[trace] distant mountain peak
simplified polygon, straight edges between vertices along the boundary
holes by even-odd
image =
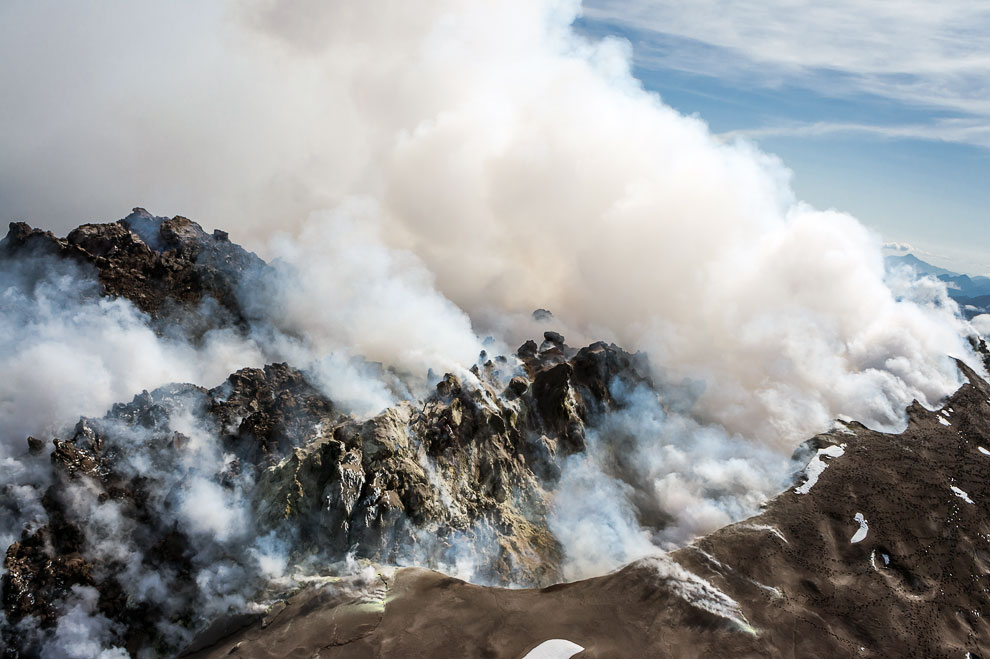
[[[912,253],[902,255],[890,255],[885,257],[888,267],[895,265],[906,265],[912,267],[920,275],[930,275],[952,277],[966,276],[931,264],[919,258]]]

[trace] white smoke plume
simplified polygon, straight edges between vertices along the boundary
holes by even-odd
[[[564,464],[550,526],[569,554],[565,569],[568,579],[586,578],[661,550],[683,546],[686,542],[754,513],[760,504],[786,487],[791,465],[786,456],[713,425],[701,425],[688,415],[690,400],[683,400],[684,387],[670,389],[670,397],[642,385],[632,388],[617,380],[611,391],[622,408],[606,416],[588,435],[588,451],[568,457]]]
[[[841,413],[889,427],[913,396],[931,404],[959,383],[950,359],[967,353],[948,312],[922,310],[893,296],[883,280],[882,241],[848,215],[811,209],[793,199],[782,163],[743,143],[724,144],[713,138],[702,121],[677,114],[631,76],[628,45],[618,40],[589,41],[569,28],[581,5],[571,0],[489,3],[436,0],[412,5],[258,1],[218,8],[178,3],[166,9],[129,3],[67,8],[44,3],[5,7],[5,47],[36,56],[38,67],[75,98],[71,114],[49,104],[39,118],[30,93],[40,82],[20,71],[3,74],[13,101],[6,110],[4,142],[22,145],[19,160],[0,163],[11,191],[5,212],[24,212],[43,197],[25,175],[58,157],[65,170],[51,171],[64,198],[79,198],[79,186],[102,188],[86,211],[112,216],[125,202],[112,189],[213,222],[262,247],[276,231],[296,236],[301,258],[312,263],[311,238],[321,234],[325,213],[350,212],[355,197],[374,200],[339,239],[354,240],[359,250],[410,250],[435,280],[437,289],[487,329],[485,319],[547,307],[572,328],[571,337],[615,338],[628,347],[647,348],[655,364],[708,383],[698,412],[726,428],[783,447]],[[75,65],[98,72],[84,90],[23,35],[42,25],[48,38],[83,56]],[[123,138],[99,144],[103,165],[76,166],[99,129],[109,125]],[[463,358],[471,341],[452,338],[445,326],[436,335],[448,353]],[[24,146],[21,125],[30,123],[58,133]],[[401,287],[366,293],[385,308],[406,292]],[[88,185],[131,165],[126,181],[110,187]],[[302,316],[311,331],[334,307],[326,304]],[[331,303],[351,294],[339,288],[367,282],[337,280]],[[403,342],[372,316],[367,320],[392,342]],[[391,318],[432,312],[398,306]],[[42,206],[46,213],[76,223],[78,216]],[[369,247],[367,224],[388,247]],[[369,325],[360,323],[343,341],[362,335]],[[382,340],[373,332],[368,341],[376,353]],[[339,258],[346,246],[332,245],[330,258]],[[116,103],[121,84],[129,95]],[[322,276],[334,271],[324,260]]]
[[[130,399],[135,393],[171,382],[219,382],[235,369],[264,364],[260,348],[223,329],[208,333],[199,349],[183,341],[162,340],[148,325],[149,319],[125,299],[100,298],[95,274],[71,262],[47,257],[29,257],[5,262],[0,273],[0,298],[5,312],[0,316],[0,367],[6,375],[0,382],[0,435],[4,448],[22,448],[27,435],[49,436],[83,415],[100,416],[115,402]]]
[[[282,334],[301,338],[310,355],[349,354],[383,364],[414,381],[424,381],[429,368],[451,371],[474,363],[482,347],[467,315],[435,288],[434,276],[414,254],[389,248],[381,239],[377,204],[368,200],[352,200],[335,211],[311,216],[298,236],[277,235],[270,246],[277,275],[275,287],[258,296],[246,291],[247,300],[260,306],[263,317],[271,318]],[[343,377],[354,383],[366,380],[353,370],[331,378],[332,371],[339,370],[339,359],[316,369],[323,375],[331,396],[348,386]],[[306,363],[313,357],[303,354],[294,363]],[[380,392],[373,399],[389,400]],[[351,399],[355,392],[341,397]]]
[[[130,656],[123,648],[112,646],[113,630],[113,623],[101,615],[97,609],[98,593],[95,588],[75,586],[73,590],[73,597],[65,603],[63,611],[53,635],[53,640],[44,649],[41,654],[44,659],[126,659]]]
[[[26,438],[33,435],[50,449],[51,437],[62,436],[82,415],[101,416],[113,403],[131,398],[137,392],[172,382],[220,382],[233,369],[265,363],[257,346],[224,329],[209,332],[199,346],[157,336],[148,323],[149,319],[126,300],[100,298],[95,274],[71,262],[49,257],[36,256],[4,260],[0,273],[0,369],[5,375],[0,381],[0,462],[3,466],[0,484],[5,495],[0,515],[0,544],[4,552],[28,523],[35,528],[45,521],[40,500],[49,475],[47,456],[29,456]]]
[[[978,334],[984,337],[990,336],[990,315],[986,314],[980,314],[972,319],[971,323]]]

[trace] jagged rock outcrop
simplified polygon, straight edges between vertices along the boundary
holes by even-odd
[[[497,584],[544,585],[560,580],[561,549],[547,527],[548,497],[565,456],[584,450],[584,430],[597,416],[618,405],[609,392],[612,381],[647,382],[645,359],[601,343],[579,350],[568,347],[560,334],[547,330],[542,345],[527,343],[516,356],[483,357],[469,372],[444,375],[426,400],[403,402],[368,420],[345,416],[297,370],[284,363],[240,370],[215,389],[177,383],[137,395],[130,403],[116,405],[101,419],[82,418],[70,434],[46,440],[28,437],[29,455],[50,460],[51,482],[41,502],[48,523],[28,527],[7,552],[2,586],[8,656],[29,656],[36,648],[18,630],[51,627],[80,587],[98,591],[97,612],[118,628],[119,642],[131,651],[153,644],[168,649],[217,613],[199,610],[216,564],[231,570],[257,570],[255,538],[276,538],[290,558],[324,565],[351,555],[380,562],[448,566],[470,554],[479,579]],[[230,242],[224,232],[207,233],[184,217],[164,218],[137,209],[116,223],[82,225],[63,238],[15,222],[0,244],[0,262],[14,284],[30,291],[54,263],[87,286],[66,289],[65,294],[123,297],[149,315],[157,331],[196,339],[212,328],[250,330],[255,322],[246,289],[271,284],[272,271],[261,259]],[[229,596],[248,598],[263,580],[244,573],[242,590]],[[109,534],[118,537],[115,550],[100,541]],[[154,622],[171,624],[166,634]]]
[[[137,208],[127,217],[114,223],[82,225],[60,239],[50,232],[32,228],[24,223],[11,223],[7,235],[0,243],[0,259],[34,258],[46,256],[69,260],[94,270],[104,296],[128,298],[139,309],[160,320],[182,315],[184,328],[195,335],[213,327],[245,324],[250,314],[239,298],[239,288],[250,284],[262,276],[267,266],[260,258],[231,242],[223,230],[208,234],[196,223],[182,216],[170,218],[153,216],[144,209]],[[205,304],[198,314],[198,326],[190,318],[192,311]]]
[[[180,491],[189,485],[203,455],[218,457],[207,475],[221,487],[248,498],[256,474],[285,457],[316,423],[332,423],[336,414],[329,400],[306,382],[301,373],[281,363],[261,369],[243,369],[211,391],[191,385],[171,385],[137,395],[131,403],[115,405],[103,419],[80,419],[71,438],[54,440],[50,457],[54,479],[42,501],[50,523],[25,535],[8,549],[3,580],[3,610],[11,623],[33,618],[44,627],[55,621],[55,603],[68,597],[75,585],[96,586],[100,593],[99,607],[105,616],[127,627],[126,643],[135,649],[150,639],[144,622],[178,617],[193,622],[194,612],[161,608],[152,600],[137,603],[126,591],[135,569],[126,565],[127,556],[108,556],[93,546],[98,539],[88,535],[92,514],[113,515],[115,528],[129,536],[119,539],[123,547],[132,544],[147,573],[159,574],[189,607],[196,604],[193,558],[202,539],[191,537],[180,525],[174,513]],[[191,438],[176,429],[178,417],[195,420],[194,429],[203,436]],[[194,447],[195,442],[216,445]]]
[[[898,657],[953,658],[990,656],[990,552],[987,533],[990,517],[990,385],[960,363],[969,381],[936,412],[913,405],[907,430],[897,435],[874,432],[855,422],[837,423],[835,430],[808,441],[803,451],[812,461],[792,487],[769,502],[761,514],[708,535],[671,554],[643,560],[608,575],[540,590],[506,590],[473,585],[433,572],[408,568],[386,576],[388,591],[377,614],[360,616],[350,603],[337,601],[303,610],[297,605],[315,596],[309,588],[281,603],[264,625],[260,621],[192,655],[196,657],[269,657],[316,651],[331,659],[404,656],[410,659],[444,656],[455,646],[461,656],[521,657],[548,639],[567,639],[585,649],[579,656],[601,658],[650,657]],[[341,643],[323,645],[322,620],[339,620],[332,633]]]
[[[435,393],[420,404],[403,403],[363,423],[349,420],[336,426],[323,426],[314,440],[296,449],[289,459],[265,472],[260,483],[265,518],[291,520],[306,542],[330,543],[341,551],[356,547],[360,555],[386,562],[398,561],[409,547],[424,546],[424,553],[443,556],[449,544],[470,540],[486,568],[479,576],[489,581],[528,584],[550,583],[559,579],[560,549],[544,523],[547,511],[546,480],[559,470],[559,460],[583,446],[572,441],[596,415],[618,404],[608,396],[606,383],[617,377],[645,382],[645,362],[613,346],[597,344],[581,351],[565,348],[572,357],[558,364],[555,354],[535,353],[524,362],[526,376],[511,377],[505,358],[474,367],[470,387],[449,373],[437,384]],[[579,375],[544,388],[536,385],[549,380],[547,374],[562,366]]]
[[[344,415],[297,370],[283,363],[239,371],[211,390],[191,385],[169,385],[114,406],[103,419],[81,419],[70,438],[55,438],[50,456],[54,479],[43,501],[49,524],[26,534],[8,550],[3,586],[5,614],[10,622],[33,620],[44,627],[56,621],[56,604],[70,597],[75,586],[93,586],[100,592],[99,612],[125,630],[121,642],[131,650],[162,641],[140,621],[173,620],[193,630],[209,620],[198,616],[197,555],[231,552],[220,539],[190,532],[179,513],[188,503],[184,495],[204,477],[248,508],[253,537],[272,532],[286,541],[294,558],[309,556],[328,564],[351,554],[381,563],[452,564],[469,548],[480,580],[538,586],[560,581],[561,548],[547,527],[548,493],[563,457],[582,448],[583,427],[614,405],[607,384],[615,378],[646,382],[644,360],[602,343],[574,351],[560,340],[513,366],[506,357],[489,360],[458,377],[447,373],[423,402],[404,402],[362,422]],[[169,604],[136,598],[131,582],[137,569],[122,557],[101,555],[87,532],[90,517],[110,509],[127,536],[121,541],[140,557],[140,571],[163,575],[171,595]]]

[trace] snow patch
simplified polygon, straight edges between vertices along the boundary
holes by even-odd
[[[859,528],[852,538],[850,539],[850,543],[854,544],[860,542],[866,538],[869,529],[867,521],[861,512],[857,512],[854,517],[855,521],[859,524]]]
[[[770,594],[772,598],[777,599],[782,597],[782,592],[778,588],[766,585],[750,578],[751,583],[766,591]]]
[[[950,488],[955,495],[970,504],[974,504],[974,501],[969,497],[967,493],[955,486],[950,486]]]
[[[806,482],[802,485],[794,490],[798,494],[807,494],[816,483],[829,464],[822,459],[823,456],[827,456],[833,459],[843,456],[846,444],[842,444],[837,446],[834,445],[818,450],[816,454],[809,462],[805,470]]]
[[[855,432],[848,428],[848,424],[852,421],[845,418],[839,417],[833,423],[831,430],[840,434],[851,435],[855,436]]]
[[[985,455],[990,456],[990,451],[989,451],[985,448],[981,446],[979,447],[978,448],[979,452]]]
[[[694,549],[698,552],[714,565],[724,571],[731,570],[715,557],[709,553],[700,548],[695,546]]]
[[[692,606],[733,622],[742,630],[752,634],[756,633],[743,614],[738,603],[711,583],[686,569],[665,555],[660,555],[642,559],[641,564],[652,568],[657,579],[675,594]]]
[[[574,655],[584,650],[584,648],[570,641],[562,639],[552,639],[542,643],[533,649],[522,658],[525,659],[568,659]]]
[[[941,424],[945,426],[951,426],[951,423],[944,418],[940,416],[938,419]]]
[[[783,535],[780,530],[773,526],[762,524],[745,524],[742,528],[750,529],[760,531],[765,531],[773,534],[785,543],[789,542]]]

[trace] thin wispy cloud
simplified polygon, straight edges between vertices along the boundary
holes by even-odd
[[[990,55],[986,35],[990,33],[990,5],[969,0],[879,2],[792,0],[767,0],[759,3],[722,0],[697,0],[687,3],[664,0],[587,0],[584,5],[585,20],[624,31],[635,42],[637,65],[650,70],[673,70],[714,77],[741,85],[777,88],[784,85],[807,88],[823,95],[841,97],[870,96],[955,117],[923,126],[830,126],[822,123],[788,129],[806,134],[841,131],[959,142],[990,147]]]
[[[744,129],[724,132],[719,136],[724,140],[730,141],[739,138],[755,140],[770,137],[823,137],[837,135],[860,135],[883,139],[916,139],[974,145],[990,149],[990,124],[985,120],[977,118],[953,118],[949,119],[936,119],[929,123],[900,124],[892,125],[838,122],[784,122],[753,129]]]

